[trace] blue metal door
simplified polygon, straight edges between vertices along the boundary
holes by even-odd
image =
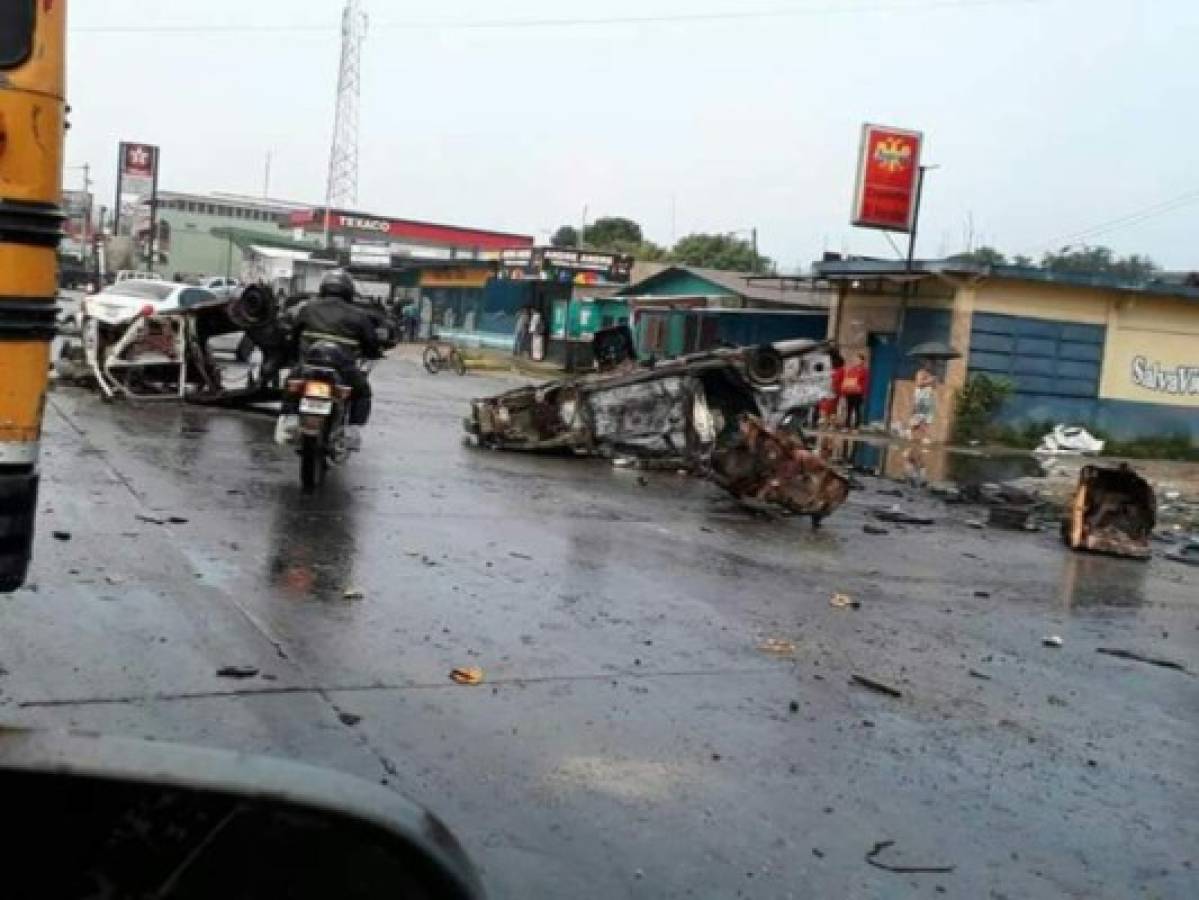
[[[894,333],[870,333],[869,338],[869,394],[866,402],[865,421],[871,423],[883,421],[886,417],[889,391],[895,372],[898,355],[897,343]]]

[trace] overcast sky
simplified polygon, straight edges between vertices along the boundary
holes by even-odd
[[[1199,2],[1184,0],[610,0],[598,4],[565,0],[440,0],[436,4],[367,0],[372,25],[364,48],[359,209],[370,212],[538,235],[583,216],[626,215],[641,222],[649,238],[664,244],[685,233],[758,227],[762,251],[789,268],[809,263],[825,249],[893,256],[884,236],[847,225],[860,124],[870,121],[924,130],[929,173],[918,253],[926,257],[960,250],[972,229],[975,242],[1033,255],[1074,240],[1075,233],[1148,209],[1149,214],[1091,240],[1125,252],[1146,252],[1166,267],[1199,269],[1199,127],[1194,113]],[[71,3],[68,164],[91,163],[102,203],[112,195],[119,139],[160,144],[163,189],[262,193],[265,153],[272,151],[271,195],[319,203],[324,197],[336,84],[341,0],[81,0]],[[744,16],[705,20],[461,28],[482,22],[609,17],[692,16],[706,12]],[[188,25],[243,28],[232,32],[159,30]],[[68,186],[78,186],[81,172],[69,170]],[[793,12],[744,18],[749,11]]]

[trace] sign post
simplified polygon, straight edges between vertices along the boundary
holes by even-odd
[[[909,238],[896,325],[896,345],[902,350],[907,308],[912,291],[911,279],[925,171],[927,167],[920,163],[924,137],[921,132],[865,123],[862,128],[852,220],[853,226],[906,233]],[[887,386],[886,423],[889,429],[893,416],[894,396],[893,383]]]
[[[119,157],[116,204],[114,210],[113,233],[119,235],[122,216],[128,220],[127,231],[131,237],[136,238],[138,213],[143,204],[148,204],[150,231],[148,241],[149,257],[149,268],[153,272],[157,218],[156,202],[159,162],[159,150],[157,146],[143,143],[121,142],[119,146]]]

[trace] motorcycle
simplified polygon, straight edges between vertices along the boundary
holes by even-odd
[[[352,388],[343,381],[335,362],[343,348],[333,342],[317,341],[303,351],[300,364],[289,373],[276,428],[276,441],[281,444],[294,446],[300,458],[300,477],[303,490],[310,491],[323,481],[328,468],[343,465],[350,455],[346,432],[349,421]],[[365,374],[369,374],[374,361],[358,358],[356,365]]]

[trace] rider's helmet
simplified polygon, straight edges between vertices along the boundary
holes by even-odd
[[[353,302],[355,297],[355,285],[353,279],[349,273],[342,269],[335,269],[326,273],[322,278],[319,288],[319,296],[324,297],[338,297],[349,302]]]

